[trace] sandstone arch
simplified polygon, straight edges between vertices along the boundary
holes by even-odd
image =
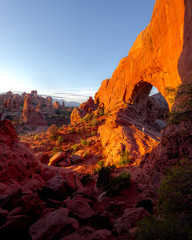
[[[129,55],[121,60],[118,66],[110,79],[104,80],[98,92],[95,94],[95,102],[104,105],[106,111],[109,111],[120,102],[124,102],[129,103],[132,99],[133,90],[138,83],[143,81],[151,84],[157,88],[166,99],[171,109],[171,104],[166,96],[166,87],[176,87],[182,82],[178,70],[178,63],[182,52],[184,40],[184,26],[185,4],[185,0],[158,0],[155,4],[151,21],[145,30],[141,32],[130,50]]]

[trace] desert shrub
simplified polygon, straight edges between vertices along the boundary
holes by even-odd
[[[89,113],[91,114],[87,114],[83,119],[84,121],[88,123],[89,122],[93,119],[94,115],[93,113]]]
[[[124,189],[130,186],[130,173],[126,171],[124,171],[117,176],[118,177],[113,177],[112,174],[114,167],[113,166],[103,167],[103,165],[99,171],[99,175],[97,181],[97,186],[98,188],[104,190],[102,191],[106,191],[108,196],[112,196],[118,194]]]
[[[104,190],[107,186],[108,186],[109,182],[112,178],[111,173],[112,175],[113,169],[110,167],[106,167],[102,166],[99,171],[98,173],[99,173],[97,181],[97,188]]]
[[[110,196],[116,195],[120,193],[123,190],[129,187],[130,183],[130,173],[126,171],[124,171],[121,173],[116,177],[112,178],[112,179],[109,183],[105,188],[106,192],[107,190],[107,195]]]
[[[121,166],[126,165],[130,163],[130,154],[128,150],[124,150],[126,151],[121,151],[120,154],[121,158],[119,162],[119,166]]]
[[[50,139],[52,140],[56,140],[58,136],[58,127],[54,124],[52,125],[48,128],[47,133]]]
[[[78,145],[77,144],[73,144],[75,145],[71,146],[72,152],[73,155],[78,149]]]
[[[103,116],[104,114],[104,108],[100,108],[98,112],[99,117],[100,116]]]
[[[98,122],[96,118],[93,118],[91,122],[90,123],[91,126],[96,127],[94,126],[98,125],[99,122]]]
[[[95,169],[95,172],[99,172],[100,171],[102,167],[104,167],[105,164],[103,160],[102,160],[98,162]]]
[[[158,219],[152,216],[148,216],[143,219],[137,223],[137,229],[133,239],[138,240],[155,240],[153,239],[162,240],[181,240],[185,239],[190,240],[192,239],[192,232],[191,225],[184,223],[181,219],[169,216],[167,216],[162,219]]]
[[[65,140],[65,138],[61,136],[58,136],[57,139],[57,143],[58,145],[62,144]]]
[[[81,178],[81,183],[84,185],[88,184],[89,182],[93,181],[93,180],[90,174],[85,174],[87,175],[83,176],[82,180]]]
[[[103,167],[105,164],[106,163],[102,160],[97,163],[97,164],[99,167]]]
[[[52,152],[52,156],[53,156],[58,152],[62,151],[62,147],[56,148],[58,147],[53,147]]]
[[[192,198],[192,167],[189,163],[181,161],[181,166],[175,166],[170,169],[170,171],[163,181],[159,189],[159,193],[158,208],[159,218],[154,217],[150,216],[145,218],[138,223],[138,228],[133,238],[139,240],[147,239],[151,240],[153,239],[168,240],[170,239],[175,240],[192,239],[192,204],[191,206]]]
[[[90,143],[84,139],[80,139],[80,143],[84,146],[86,146],[87,144],[87,147]]]
[[[153,212],[153,207],[152,203],[150,199],[143,199],[145,200],[138,201],[136,207],[136,208],[141,207],[145,208],[148,212],[152,214]]]
[[[37,133],[34,137],[35,140],[38,140],[39,138],[38,134]]]
[[[159,212],[160,212],[166,215],[175,214],[179,215],[182,213],[186,213],[192,215],[192,167],[190,163],[189,164],[186,160],[182,160],[184,161],[181,161],[182,166],[175,166],[170,169],[170,171],[162,183],[159,189],[159,197],[158,206]]]
[[[172,108],[172,112],[171,112],[168,120],[169,124],[180,124],[182,121],[191,122],[192,114],[192,84],[190,83],[184,83],[182,84],[176,88],[166,88],[166,96],[169,100],[169,102],[173,104],[178,99],[176,107]]]
[[[91,136],[93,136],[97,135],[97,132],[96,131],[92,131],[91,134]]]

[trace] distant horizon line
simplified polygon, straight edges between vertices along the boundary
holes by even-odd
[[[53,101],[60,100],[60,101],[62,100],[67,103],[76,103],[80,105],[82,103],[88,100],[89,97],[93,97],[93,99],[96,92],[97,91],[89,91],[90,94],[86,94],[88,93],[88,91],[84,91],[72,92],[74,91],[66,92],[58,92],[58,93],[54,91],[55,92],[51,92],[44,90],[46,91],[40,90],[35,89],[28,91],[22,91],[14,90],[4,91],[0,92],[0,95],[7,94],[8,92],[12,92],[13,94],[17,94],[21,95],[24,93],[30,93],[33,91],[37,91],[37,95],[44,97],[52,97],[53,99]]]

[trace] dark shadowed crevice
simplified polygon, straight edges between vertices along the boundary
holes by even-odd
[[[148,97],[150,92],[151,92],[152,86],[151,84],[147,82],[142,81],[140,82],[136,85],[134,89],[131,97],[132,99],[132,103],[134,104],[138,104],[144,100]]]

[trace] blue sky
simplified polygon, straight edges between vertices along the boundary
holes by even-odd
[[[103,80],[110,77],[117,66],[121,58],[128,55],[128,52],[137,36],[148,24],[151,18],[155,0],[77,0],[0,0],[0,88],[0,92],[11,90],[14,91],[24,91],[28,92],[33,89],[37,89],[39,93],[43,94],[63,96],[65,100],[84,101],[90,95],[94,95]]]

